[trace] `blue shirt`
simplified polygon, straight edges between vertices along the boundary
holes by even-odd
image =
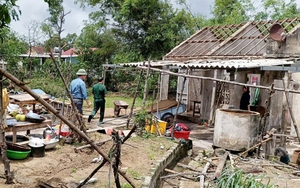
[[[79,78],[72,80],[72,81],[70,85],[70,89],[71,95],[74,97],[72,98],[82,99],[86,100],[87,98],[87,94],[85,82],[80,78]]]

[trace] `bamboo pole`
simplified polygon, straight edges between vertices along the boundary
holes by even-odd
[[[294,116],[294,112],[293,114],[289,99],[288,94],[285,90],[284,94],[285,93],[287,104],[290,114],[291,118],[293,122],[293,125],[295,129],[298,139],[298,140],[300,144],[300,136],[296,121]],[[286,88],[284,80],[282,78],[282,81],[284,89]]]
[[[207,80],[216,81],[223,83],[225,83],[242,86],[246,86],[256,88],[265,89],[269,90],[270,88],[271,87],[256,85],[241,83],[233,81],[231,81],[220,79],[208,77],[192,75],[181,74],[179,73],[175,73],[171,71],[163,70],[156,68],[151,68],[149,69],[155,71],[168,74],[177,76],[190,78],[197,79]],[[293,90],[289,89],[284,90],[284,88],[280,88],[274,87],[273,90],[276,91],[280,91],[284,92],[285,91],[289,93],[293,93],[300,94],[300,91]],[[138,69],[148,69],[147,67],[143,66],[139,66]]]
[[[76,117],[80,125],[81,126],[82,126],[82,122],[81,115],[80,116],[74,102],[73,97],[70,92],[68,87],[64,78],[56,61],[53,55],[52,51],[50,51],[50,56],[57,69],[60,76],[63,82],[65,87],[65,91],[66,91],[71,101],[71,105],[73,106],[73,110],[75,111],[76,115]],[[85,131],[87,130],[83,129],[84,133],[86,133]],[[64,106],[63,107],[64,109]]]
[[[104,161],[110,161],[109,157],[89,138],[86,134],[76,127],[73,123],[63,116],[53,107],[38,95],[31,90],[24,82],[22,82],[12,75],[5,70],[1,68],[0,69],[0,74],[2,74],[13,82],[29,94],[36,100],[39,102],[56,116],[60,119],[71,128],[81,137],[88,143],[103,157]],[[124,178],[132,187],[136,187],[134,183],[127,177],[123,171],[119,170],[118,171]]]

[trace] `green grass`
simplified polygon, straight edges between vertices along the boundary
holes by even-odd
[[[121,100],[129,104],[129,106],[131,106],[133,102],[133,97],[127,96],[123,94],[119,93],[115,93],[109,92],[105,99],[106,99],[106,102],[105,107],[108,108],[114,108],[114,106],[113,101],[117,100]],[[137,96],[134,107],[136,108],[140,108],[142,107],[143,99],[138,97]],[[92,95],[89,95],[88,97],[90,102],[93,108],[93,102],[94,100]],[[146,102],[146,106],[150,105],[152,102],[151,100],[147,100]],[[85,102],[84,104],[86,105]]]

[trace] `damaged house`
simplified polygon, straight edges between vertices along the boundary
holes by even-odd
[[[242,93],[242,85],[230,84],[230,81],[250,85],[250,90],[252,110],[257,110],[258,105],[266,111],[266,101],[269,96],[270,90],[266,89],[258,89],[252,86],[263,86],[270,87],[273,83],[275,88],[284,88],[284,86],[290,90],[299,91],[300,76],[298,69],[298,61],[300,53],[300,18],[271,21],[248,22],[239,24],[205,27],[184,41],[164,56],[163,60],[149,63],[151,67],[158,67],[164,70],[177,69],[179,73],[188,74],[203,77],[214,78],[214,80],[206,79],[188,78],[185,83],[186,85],[182,93],[183,99],[181,102],[185,103],[187,107],[187,111],[196,111],[200,110],[200,118],[209,121],[213,120],[215,109],[222,107],[225,108],[239,108],[239,104]],[[279,91],[272,94],[269,107],[270,118],[269,119],[269,128],[292,124],[289,117],[284,92]],[[160,93],[161,99],[168,99],[168,74],[162,73],[160,87],[161,85]],[[290,92],[289,97],[292,107],[293,113],[296,114],[300,112],[300,95]],[[178,77],[177,97],[180,94],[183,77]],[[146,66],[148,62],[129,63],[127,66]],[[296,117],[296,122],[299,127],[300,121],[300,117]],[[225,83],[216,81],[217,79],[229,81]]]

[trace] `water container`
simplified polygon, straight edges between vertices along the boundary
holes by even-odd
[[[243,151],[253,146],[258,141],[259,127],[260,114],[257,112],[243,110],[235,109],[216,109],[215,123],[214,132],[213,144],[218,147],[229,150],[236,151]]]

